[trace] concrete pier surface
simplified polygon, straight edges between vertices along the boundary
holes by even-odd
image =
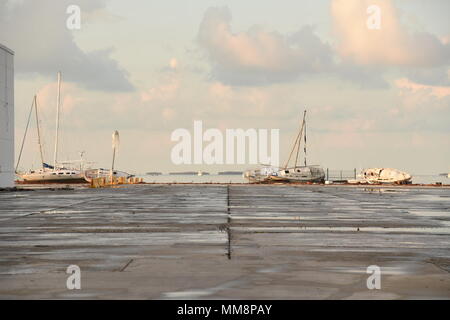
[[[91,189],[79,186],[73,190],[48,189],[0,193],[0,298],[7,299],[419,299],[450,299],[450,188],[441,188],[254,185],[158,185],[124,185],[116,188]],[[78,265],[81,271],[81,290],[68,290],[65,284],[69,276],[65,271],[69,265]],[[367,286],[367,268],[372,265],[380,266],[380,289],[369,290]]]

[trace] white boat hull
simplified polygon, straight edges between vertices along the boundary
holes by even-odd
[[[18,174],[18,176],[24,181],[20,181],[20,183],[40,184],[49,183],[84,183],[86,182],[82,173],[78,170],[63,169],[53,170],[41,170],[36,171],[32,171],[24,174]]]
[[[410,184],[412,177],[409,173],[403,172],[397,169],[389,168],[370,168],[372,169],[367,169],[362,172],[362,178],[370,184]]]
[[[289,168],[280,170],[274,180],[281,180],[283,179],[289,182],[309,183],[323,183],[325,180],[325,173],[323,169],[317,166],[300,166],[302,167]]]
[[[111,170],[103,169],[90,169],[84,171],[84,177],[85,181],[90,182],[95,178],[107,178],[111,177]],[[115,170],[113,172],[113,177],[116,178],[124,177],[127,179],[131,177],[133,177],[133,175],[121,171]]]
[[[264,168],[257,170],[246,171],[244,174],[244,178],[248,179],[250,183],[273,182],[302,183],[323,183],[325,180],[325,173],[323,169],[317,166],[303,166],[301,167],[290,168],[284,169]]]

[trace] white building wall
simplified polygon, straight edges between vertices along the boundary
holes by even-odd
[[[13,60],[14,52],[0,44],[0,188],[14,186],[14,65]]]

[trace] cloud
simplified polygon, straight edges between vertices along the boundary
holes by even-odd
[[[357,84],[360,88],[381,89],[389,89],[389,83],[385,78],[392,70],[421,84],[447,86],[449,82],[447,66],[450,62],[450,44],[447,36],[441,37],[425,32],[411,32],[401,21],[399,13],[390,0],[332,0],[330,7],[334,33],[336,42],[330,45],[320,39],[311,26],[304,26],[297,33],[286,35],[273,31],[268,31],[260,26],[254,26],[243,32],[233,32],[231,25],[232,17],[228,7],[214,7],[207,10],[200,25],[197,38],[199,45],[204,51],[211,66],[210,80],[228,85],[265,85],[292,81],[317,75],[331,76]],[[371,5],[378,5],[381,10],[381,30],[370,30],[367,26],[368,13],[367,8]]]
[[[104,0],[61,0],[57,1],[47,0],[36,1],[24,0],[22,1],[4,1],[0,3],[0,42],[15,50],[15,68],[17,73],[32,74],[38,74],[54,77],[57,71],[62,71],[66,81],[74,82],[88,89],[106,91],[130,91],[134,88],[127,78],[127,72],[121,68],[117,62],[111,58],[112,48],[89,52],[83,51],[75,42],[73,32],[66,27],[66,20],[69,16],[66,12],[68,5],[77,5],[81,7],[82,31],[84,26],[83,14],[91,13],[103,10],[105,6]]]
[[[161,71],[160,76],[156,85],[140,93],[142,102],[146,102],[171,103],[177,96],[179,92],[181,84],[181,72],[177,68],[178,64],[177,60],[173,58],[169,62],[169,66],[165,66]]]
[[[397,107],[393,110],[397,113],[392,115],[404,123],[400,125],[413,132],[423,130],[432,131],[440,131],[449,132],[448,120],[450,117],[450,86],[437,86],[425,85],[414,82],[406,78],[395,79],[394,85],[398,88]]]
[[[407,72],[407,77],[413,81],[421,84],[435,86],[450,86],[450,67],[449,69],[442,67],[433,67],[435,68],[417,69],[412,69]]]
[[[177,69],[178,65],[178,60],[175,58],[171,58],[171,60],[169,62],[169,67],[172,69]]]
[[[432,34],[425,32],[410,32],[400,21],[399,13],[390,0],[333,0],[331,4],[331,13],[333,20],[334,30],[338,40],[337,50],[342,58],[360,65],[402,66],[411,67],[432,67],[444,65],[450,63],[450,45]],[[381,29],[369,29],[366,23],[370,15],[366,11],[370,5],[379,5],[381,16]]]
[[[337,76],[341,79],[349,81],[359,85],[360,88],[381,89],[385,89],[389,88],[388,82],[384,79],[383,74],[380,70],[375,67],[371,66],[364,66],[358,65],[350,61],[342,61],[336,64],[334,71]]]
[[[450,96],[450,86],[435,86],[419,84],[409,80],[410,79],[402,78],[395,81],[396,86],[401,89],[407,89],[409,93],[415,93],[420,91],[425,92],[429,95],[438,98],[442,98]]]
[[[39,109],[42,112],[52,112],[56,109],[57,82],[52,82],[40,88],[36,93]],[[86,100],[78,94],[78,89],[75,84],[63,83],[61,86],[61,111],[69,113],[73,111],[74,107],[78,105],[86,102]]]
[[[267,31],[258,26],[254,26],[245,32],[233,33],[231,29],[231,13],[227,7],[218,8],[214,7],[207,10],[200,25],[198,33],[198,43],[205,50],[212,65],[212,76],[218,80],[227,84],[240,85],[265,84],[289,81],[297,78],[302,75],[312,73],[327,71],[333,66],[332,49],[316,36],[312,27],[307,26],[290,36],[283,35],[275,31]]]

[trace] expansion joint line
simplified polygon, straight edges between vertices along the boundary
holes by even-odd
[[[125,270],[134,260],[135,259],[130,259],[120,270],[119,272],[121,272],[125,271]]]
[[[37,212],[33,212],[28,214],[15,217],[11,218],[14,219],[18,219],[27,217],[38,214],[45,214],[45,213],[57,210],[64,209],[76,206],[87,203],[101,200],[111,198],[114,196],[110,196],[108,197],[102,197],[86,200],[67,205],[57,207],[50,209],[42,210]]]
[[[227,228],[228,246],[228,251],[227,255],[229,260],[231,260],[231,221],[230,202],[230,194],[229,185],[227,185],[227,216],[228,214],[227,221]]]

